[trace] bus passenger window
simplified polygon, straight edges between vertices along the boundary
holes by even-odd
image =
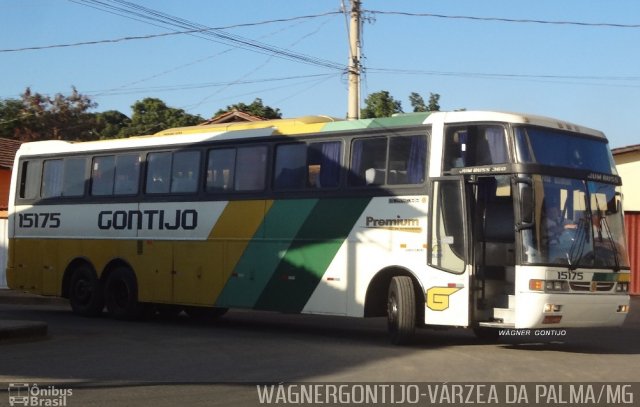
[[[423,135],[392,137],[390,140],[388,174],[388,184],[396,185],[399,184],[420,184],[424,182],[426,165],[426,137]]]
[[[307,185],[312,188],[328,188],[337,187],[339,183],[341,155],[341,142],[338,141],[334,142],[324,142],[310,143],[308,147],[307,156]]]
[[[155,194],[164,193],[168,193],[170,189],[171,153],[169,152],[163,152],[159,153],[149,153],[147,157],[147,173],[145,189],[146,193]]]
[[[274,178],[274,187],[277,189],[301,189],[305,187],[306,167],[306,152],[307,148],[306,144],[285,144],[277,146],[276,151]]]
[[[484,126],[472,125],[474,126],[457,127],[449,128],[446,133],[444,151],[443,170],[446,171],[455,168],[506,163],[509,161],[504,128],[501,126]]]
[[[379,138],[360,139],[355,140],[352,145],[350,173],[349,174],[349,185],[354,186],[381,185],[385,183],[386,169],[386,160],[387,138],[383,137],[377,137]]]
[[[200,162],[200,151],[180,151],[173,154],[171,190],[172,193],[187,193],[196,192],[198,189],[198,185]]]
[[[44,161],[43,175],[41,189],[41,194],[42,198],[50,198],[62,196],[62,184],[63,166],[63,162],[60,158],[55,160],[48,160]]]
[[[125,154],[116,156],[115,178],[114,195],[132,195],[138,193],[138,189],[140,170],[140,156],[137,154]]]
[[[226,149],[220,149],[210,150],[208,154],[207,170],[206,189],[207,192],[229,192],[233,191],[234,179],[234,172],[236,152],[236,148],[228,148]]]
[[[91,196],[97,196],[112,195],[113,193],[114,174],[115,166],[115,156],[104,156],[102,157],[95,157],[93,160],[91,176]]]
[[[68,158],[64,160],[64,172],[62,196],[68,197],[73,196],[84,196],[86,176],[85,175],[87,159],[85,158]]]
[[[19,197],[23,199],[32,199],[36,198],[39,182],[39,175],[41,171],[41,161],[26,161],[22,163],[19,194]]]
[[[251,146],[238,148],[237,155],[235,186],[235,191],[259,191],[264,189],[265,185],[267,150],[266,146]]]

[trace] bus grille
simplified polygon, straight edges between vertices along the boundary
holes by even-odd
[[[606,292],[612,290],[614,286],[615,282],[605,282],[594,281],[590,282],[570,282],[570,286],[573,291],[592,292]]]

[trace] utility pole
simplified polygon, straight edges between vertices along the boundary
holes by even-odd
[[[348,91],[348,109],[347,120],[355,120],[360,118],[360,75],[361,71],[360,56],[360,34],[361,0],[351,0],[351,14],[349,32],[349,56],[348,79],[349,84]]]

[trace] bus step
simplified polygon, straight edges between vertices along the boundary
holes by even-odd
[[[493,328],[510,329],[514,329],[516,324],[512,323],[505,323],[493,321],[494,322],[480,322],[478,323],[480,327],[487,328]]]
[[[493,316],[494,320],[498,321],[502,321],[502,323],[507,324],[515,324],[515,308],[493,308]]]

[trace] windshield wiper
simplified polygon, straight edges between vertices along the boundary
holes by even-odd
[[[607,234],[607,238],[611,246],[614,257],[615,266],[614,271],[617,272],[621,270],[619,256],[616,246],[615,241],[613,238],[606,216],[600,216],[600,228]],[[602,232],[600,232],[600,238],[602,241]]]
[[[592,218],[586,212],[585,215],[578,221],[575,238],[567,255],[567,260],[569,264],[569,270],[576,270],[579,266],[579,262],[581,258],[584,251],[585,246],[589,241],[588,224],[587,217]]]

